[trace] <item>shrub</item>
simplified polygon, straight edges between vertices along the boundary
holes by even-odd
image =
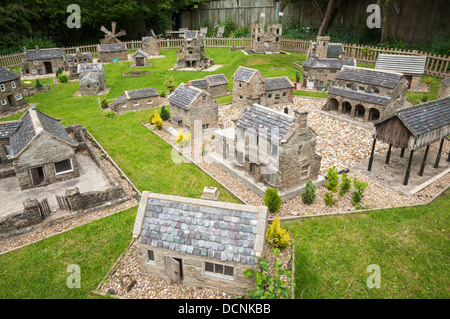
[[[69,78],[70,77],[66,74],[59,74],[57,78],[59,82],[64,83],[68,82]]]
[[[350,179],[346,173],[343,173],[341,177],[341,183],[339,187],[339,194],[341,197],[343,196],[350,190],[351,186],[351,181]]]
[[[291,273],[289,269],[281,269],[282,265],[283,265],[279,255],[279,250],[276,248],[269,252],[274,254],[277,260],[272,267],[275,269],[274,274],[275,277],[269,274],[269,265],[267,260],[261,259],[260,263],[259,263],[261,271],[255,271],[251,269],[248,269],[243,272],[246,277],[254,276],[256,285],[255,290],[251,289],[247,291],[247,296],[253,299],[279,299],[283,297],[287,299],[291,298],[291,291],[287,285],[290,281],[294,285],[291,280]],[[283,278],[284,276],[288,278],[285,282]]]
[[[421,79],[422,84],[423,83],[429,85],[433,82],[433,78],[432,78],[428,76]]]
[[[267,229],[266,238],[267,242],[278,248],[283,249],[290,246],[291,245],[291,241],[290,234],[283,228],[281,226],[280,220],[278,214],[277,216],[268,227]]]
[[[353,183],[354,187],[352,199],[352,204],[358,208],[361,201],[364,196],[364,190],[367,188],[368,184],[367,182],[362,182],[357,180],[357,178],[354,178],[354,182]]]
[[[58,78],[60,74],[64,73],[63,72],[62,68],[58,67],[55,73],[56,77]]]
[[[279,210],[282,202],[281,198],[278,194],[278,190],[276,189],[271,188],[267,188],[265,194],[264,200],[264,204],[267,206],[270,213],[277,213]]]
[[[326,205],[332,207],[338,200],[334,198],[333,193],[331,192],[327,192],[325,195],[324,200]]]
[[[425,94],[421,96],[420,101],[423,102],[427,102],[428,98],[429,97]]]
[[[161,95],[159,96],[164,98],[166,95],[167,94],[163,91],[159,94]]]
[[[149,118],[149,122],[152,124],[154,124],[157,129],[161,129],[163,127],[163,123],[161,118],[156,109],[153,114],[151,114]]]
[[[336,192],[339,183],[339,179],[337,169],[336,171],[335,166],[332,167],[327,170],[327,176],[326,187],[327,189],[333,192]]]
[[[173,82],[173,77],[169,76],[171,77],[167,77],[165,82],[164,83],[164,84],[171,94],[175,89],[175,86]]]
[[[239,38],[245,37],[252,32],[250,30],[248,27],[244,26],[244,27],[237,29],[234,32],[234,37]]]
[[[178,132],[177,137],[176,135],[175,142],[182,148],[183,148],[190,142],[191,138],[191,134],[189,133],[184,133],[182,129],[181,128]]]
[[[163,106],[160,113],[160,116],[162,120],[166,121],[170,118],[170,114],[167,108],[169,107],[166,108],[166,106]]]
[[[303,203],[308,204],[308,205],[313,203],[315,201],[316,197],[316,187],[312,182],[310,179],[305,186],[305,191],[303,192],[301,196]]]
[[[114,111],[110,110],[110,111],[105,112],[105,116],[109,118],[113,118],[116,114]]]
[[[38,78],[36,81],[35,89],[36,88],[42,88],[43,86],[40,82]]]
[[[300,75],[299,71],[298,73],[297,71],[295,75],[296,81],[297,83],[300,82],[300,77],[301,79]]]
[[[155,120],[155,124],[154,122],[156,128],[159,130],[162,129],[163,125],[163,123],[160,117],[158,118],[160,119]]]
[[[106,98],[104,97],[102,98],[101,98],[100,102],[101,108],[105,109],[106,108],[108,107],[108,103]]]

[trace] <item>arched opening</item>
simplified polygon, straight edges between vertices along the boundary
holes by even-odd
[[[345,114],[350,116],[352,108],[351,104],[349,102],[345,101],[344,103],[343,101],[342,108],[342,114]]]
[[[357,105],[355,108],[355,117],[360,118],[362,118],[363,120],[365,113],[365,108],[361,105]]]
[[[369,121],[378,121],[376,120],[380,119],[380,111],[374,108],[371,108],[369,114]]]
[[[328,110],[331,111],[338,111],[339,103],[336,99],[332,98],[330,98],[328,102]]]

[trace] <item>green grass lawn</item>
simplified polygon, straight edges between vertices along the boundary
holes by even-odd
[[[450,193],[448,193],[427,207],[423,206],[403,209],[393,209],[354,215],[302,219],[294,222],[287,222],[283,224],[291,233],[296,242],[295,263],[296,298],[449,298],[450,276],[449,266],[450,250],[448,239]],[[372,264],[379,264],[381,276],[381,287],[369,289],[366,282],[371,273],[367,272],[367,267]]]

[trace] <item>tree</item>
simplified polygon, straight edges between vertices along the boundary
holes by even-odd
[[[318,33],[319,36],[321,36],[325,35],[326,32],[330,23],[332,12],[334,9],[335,0],[329,0],[325,14],[323,17],[321,25],[319,28]]]
[[[271,188],[267,188],[265,194],[264,200],[264,204],[267,206],[270,213],[276,213],[279,211],[282,201],[281,197],[278,194],[278,190],[276,189]]]

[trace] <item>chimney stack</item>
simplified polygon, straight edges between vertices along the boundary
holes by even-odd
[[[39,51],[39,46],[37,44],[35,47],[36,51]]]
[[[295,123],[299,124],[299,128],[306,128],[307,126],[307,119],[308,111],[304,110],[294,110]]]

